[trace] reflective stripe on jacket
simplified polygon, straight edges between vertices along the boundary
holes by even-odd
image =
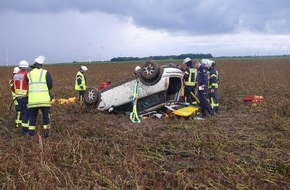
[[[209,87],[210,89],[217,88],[218,88],[219,77],[218,72],[215,68],[211,68],[210,70],[209,79]]]
[[[193,68],[189,68],[188,72],[186,69],[185,74],[189,76],[188,77],[185,81],[185,85],[188,86],[196,86],[197,80],[197,69]]]
[[[13,76],[13,87],[12,85],[13,90],[17,97],[25,97],[27,96],[28,84],[27,76],[28,72],[27,70],[20,70],[18,73]]]
[[[51,107],[50,97],[49,90],[48,90],[46,78],[47,70],[41,69],[43,68],[37,69],[39,68],[35,68],[30,72],[28,74],[29,85],[28,96],[28,108],[41,107]]]
[[[78,71],[76,75],[75,88],[75,90],[80,91],[86,90],[86,80],[85,76],[82,72]],[[81,81],[80,85],[79,83],[78,85],[78,79],[82,80]]]

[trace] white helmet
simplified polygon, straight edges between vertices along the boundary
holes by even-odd
[[[87,71],[89,69],[85,66],[81,66],[81,70],[83,71]]]
[[[136,66],[134,70],[134,73],[136,73],[140,71],[141,69],[141,67],[140,66]]]
[[[20,71],[19,67],[14,67],[13,72],[13,74],[15,74],[19,72]]]
[[[204,65],[208,68],[212,67],[212,61],[209,61]]]
[[[212,62],[208,59],[202,59],[201,62],[201,64],[208,68],[210,67],[211,63]]]
[[[19,68],[28,68],[29,66],[28,62],[25,60],[21,60],[19,63]]]
[[[186,57],[183,61],[183,64],[185,64],[190,61],[191,61],[191,59],[187,57],[187,59]]]
[[[201,63],[205,65],[211,60],[208,59],[201,59]]]
[[[45,57],[43,56],[37,56],[34,60],[34,62],[40,64],[44,64]]]

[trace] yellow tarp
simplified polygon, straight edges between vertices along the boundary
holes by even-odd
[[[188,117],[189,116],[196,113],[198,110],[198,108],[190,106],[182,108],[181,108],[172,112],[173,114],[184,117]]]
[[[77,103],[78,98],[74,97],[66,99],[60,98],[62,99],[54,99],[50,102],[53,104],[55,103],[62,104],[73,104]]]

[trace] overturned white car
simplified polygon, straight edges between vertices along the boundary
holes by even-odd
[[[85,92],[84,97],[84,101],[87,108],[92,109],[96,109],[100,111],[106,111],[118,113],[129,113],[132,109],[132,104],[134,97],[134,90],[137,84],[138,99],[137,103],[137,107],[138,113],[144,113],[155,110],[159,109],[164,106],[167,102],[171,101],[175,101],[178,99],[178,95],[182,86],[183,73],[175,64],[159,65],[154,61],[148,59],[141,67],[139,71],[135,75],[128,79],[99,90],[97,88],[93,88],[89,87]]]

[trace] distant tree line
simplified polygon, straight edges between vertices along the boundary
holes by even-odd
[[[175,55],[161,56],[157,56],[141,57],[142,58],[136,57],[120,57],[112,58],[110,61],[114,62],[119,61],[133,61],[146,60],[150,59],[151,60],[157,60],[174,59],[184,59],[188,57],[192,59],[212,58],[214,57],[210,54],[182,54],[180,55]]]

